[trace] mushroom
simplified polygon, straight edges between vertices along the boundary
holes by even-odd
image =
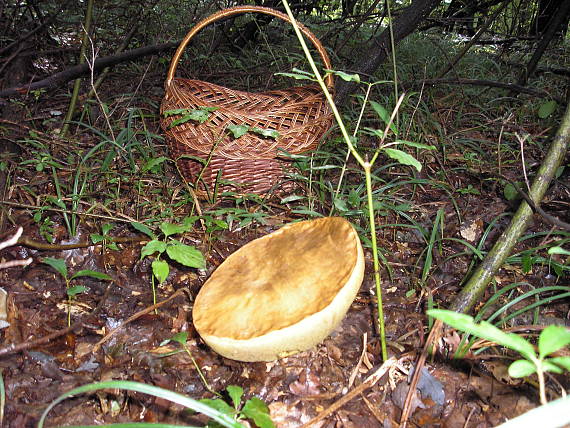
[[[362,247],[357,232],[347,220],[337,217],[329,217],[289,224],[274,232],[250,242],[231,255],[220,265],[203,286],[196,297],[193,312],[193,320],[196,329],[206,344],[222,356],[239,361],[270,361],[309,349],[323,340],[338,326],[358,292],[364,276],[364,260]]]

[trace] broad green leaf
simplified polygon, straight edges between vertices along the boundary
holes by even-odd
[[[68,288],[66,292],[69,297],[73,297],[86,291],[87,289],[87,287],[83,286],[74,286],[69,288]]]
[[[561,247],[557,246],[549,248],[548,253],[549,255],[555,254],[570,255],[570,251],[566,250]]]
[[[102,230],[103,235],[107,235],[113,228],[114,226],[113,224],[105,223],[107,224],[103,224],[101,228]]]
[[[511,377],[518,378],[529,376],[536,372],[537,368],[533,363],[527,360],[521,360],[514,361],[508,368],[508,372]]]
[[[209,117],[211,113],[203,109],[195,109],[189,111],[179,118],[175,120],[170,123],[169,128],[171,128],[190,121],[195,121],[201,123],[205,122]]]
[[[149,242],[141,249],[141,259],[142,259],[147,256],[151,255],[157,252],[159,253],[163,253],[166,249],[167,244],[165,242],[157,240],[153,240]]]
[[[187,342],[188,336],[188,332],[186,331],[181,331],[172,336],[170,340],[171,340],[178,343],[183,345]]]
[[[224,401],[220,399],[201,399],[199,401],[226,415],[231,416],[235,415],[235,410],[228,404]]]
[[[552,363],[551,359],[547,359],[543,361],[542,366],[543,371],[548,372],[556,373],[561,374],[565,371],[561,367]]]
[[[136,230],[142,233],[143,233],[152,239],[154,239],[155,236],[151,229],[149,228],[145,225],[141,223],[135,222],[131,222],[130,225]]]
[[[97,244],[101,242],[105,239],[104,236],[103,236],[99,234],[90,234],[90,238],[93,244]]]
[[[58,259],[49,257],[41,259],[42,263],[43,263],[47,264],[53,268],[61,275],[65,278],[67,278],[67,273],[68,273],[66,264],[64,260],[62,259]]]
[[[154,260],[151,265],[154,276],[158,279],[159,283],[163,283],[166,279],[168,277],[169,271],[169,267],[168,263],[162,260]]]
[[[334,205],[336,209],[342,212],[345,212],[349,210],[345,201],[339,198],[335,198],[334,201]]]
[[[178,234],[186,232],[192,229],[193,225],[194,224],[180,224],[180,225],[168,223],[169,222],[165,222],[161,223],[160,228],[164,235],[167,237]]]
[[[528,359],[536,358],[536,354],[532,345],[527,341],[518,335],[510,333],[505,333],[490,323],[483,321],[479,324],[475,323],[472,317],[468,315],[440,309],[432,309],[427,311],[428,316],[431,316],[440,320],[459,330],[469,333],[481,338],[491,341],[519,352],[523,356]]]
[[[418,161],[411,155],[403,151],[396,149],[386,148],[382,150],[391,158],[396,160],[402,164],[407,165],[413,166],[419,171],[421,171],[422,167],[421,163]]]
[[[396,140],[395,143],[400,144],[401,144],[412,147],[421,149],[434,150],[436,149],[436,147],[432,145],[428,145],[420,143],[404,140]]]
[[[564,327],[555,325],[550,325],[543,330],[539,337],[538,342],[539,356],[542,358],[563,348],[570,344],[570,330]]]
[[[541,104],[538,110],[538,115],[540,119],[544,119],[550,116],[556,110],[557,106],[557,102],[553,100],[550,100],[545,102]]]
[[[272,421],[269,414],[269,410],[266,404],[260,399],[256,397],[251,397],[245,404],[241,412],[246,418],[252,419],[259,428],[274,428],[275,426]]]
[[[113,278],[106,274],[101,272],[90,270],[81,270],[72,275],[71,279],[73,279],[81,277],[89,277],[102,280],[108,280],[112,281],[114,279]]]
[[[255,133],[256,133],[265,137],[276,139],[280,136],[279,132],[277,130],[267,129],[263,129],[258,127],[254,127],[250,130]]]
[[[360,83],[360,78],[359,74],[351,74],[340,71],[330,70],[324,70],[328,73],[332,74],[341,78],[342,80],[350,82]]]
[[[511,201],[516,200],[519,196],[518,192],[515,187],[512,183],[506,183],[503,189],[503,193],[505,197],[506,200]],[[521,183],[516,183],[519,184]]]
[[[144,173],[150,170],[152,170],[156,167],[161,164],[168,159],[168,158],[164,156],[160,156],[160,157],[153,158],[147,161],[143,167],[142,169],[142,173]]]
[[[237,139],[244,135],[250,130],[249,126],[245,125],[227,125],[227,130],[232,134],[233,138]]]
[[[241,398],[243,395],[243,388],[240,387],[235,385],[231,385],[226,388],[226,389],[231,399],[235,409],[237,410],[239,407],[241,402]]]
[[[177,242],[167,246],[166,251],[169,257],[181,264],[185,266],[190,267],[202,269],[205,267],[205,261],[203,256],[201,252],[194,247],[184,244]]]
[[[164,117],[168,117],[170,116],[184,114],[188,112],[189,110],[185,108],[180,108],[182,109],[175,109],[167,110],[162,113]]]
[[[385,124],[388,124],[390,120],[390,115],[386,109],[380,104],[375,101],[371,100],[369,101],[372,107],[379,117],[379,118],[383,120]],[[390,128],[394,134],[398,134],[398,130],[393,122],[390,124]]]
[[[547,360],[550,361],[550,362],[564,368],[565,370],[570,372],[570,356],[564,356],[562,357],[554,357]]]
[[[115,251],[119,251],[119,248],[115,242],[111,242],[107,244],[107,248],[108,248]]]

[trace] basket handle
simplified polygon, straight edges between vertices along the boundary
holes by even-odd
[[[180,58],[185,48],[191,39],[202,29],[212,23],[218,20],[235,15],[251,12],[255,12],[273,16],[285,21],[291,23],[288,15],[279,11],[270,8],[258,6],[245,5],[225,9],[217,12],[198,22],[187,34],[180,44],[173,57],[168,72],[166,82],[166,87],[168,87],[172,81]],[[312,43],[321,57],[325,68],[330,70],[332,67],[328,54],[317,37],[305,26],[297,21],[300,30]],[[325,82],[328,89],[332,91],[334,86],[333,75],[329,73],[325,78]]]

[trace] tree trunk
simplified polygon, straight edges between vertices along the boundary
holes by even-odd
[[[553,40],[563,24],[567,25],[567,19],[570,12],[570,0],[565,0],[560,6],[556,14],[550,19],[547,30],[544,33],[532,57],[526,67],[522,71],[517,82],[518,85],[525,86],[529,76],[533,74],[537,66],[540,59],[544,53],[549,43]]]
[[[411,5],[402,11],[402,13],[393,21],[394,44],[396,44],[414,31],[419,25],[422,20],[431,13],[442,0],[413,0]],[[371,75],[386,59],[390,52],[391,47],[390,38],[390,32],[387,28],[377,37],[372,40],[371,44],[368,48],[364,49],[364,53],[355,65],[350,67],[360,73]],[[343,105],[354,85],[348,82],[341,81],[338,85],[336,95],[336,102]]]

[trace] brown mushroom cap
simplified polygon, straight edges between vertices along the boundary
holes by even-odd
[[[347,220],[337,217],[329,217],[286,225],[277,231],[250,242],[228,257],[209,278],[198,293],[193,310],[193,317],[195,328],[207,344],[218,353],[228,358],[244,361],[270,361],[293,353],[311,348],[328,336],[341,321],[355,297],[362,282],[364,271],[363,251],[357,233]]]

